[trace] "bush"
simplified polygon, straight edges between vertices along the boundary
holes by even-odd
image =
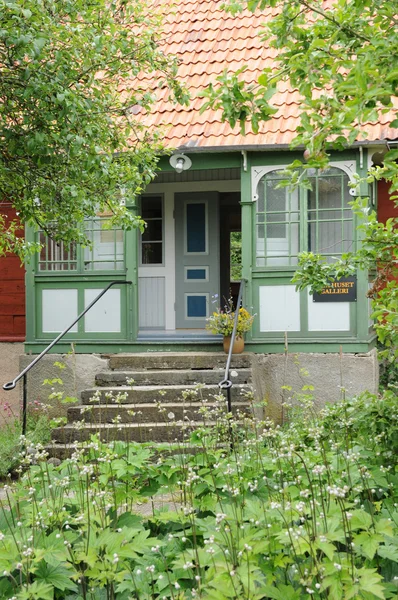
[[[38,402],[34,402],[30,407],[27,420],[27,427],[26,440],[22,438],[22,425],[20,419],[15,416],[6,402],[3,406],[5,412],[3,425],[0,428],[0,480],[15,472],[19,469],[22,456],[21,452],[26,443],[27,439],[29,443],[46,445],[50,441],[51,435],[51,431],[54,426],[52,421],[48,416],[45,406]]]
[[[18,419],[0,428],[0,479],[4,479],[7,475],[17,467],[19,463],[19,457],[18,459],[21,431],[21,425]]]
[[[28,452],[25,462],[35,461],[8,493],[10,505],[1,511],[0,598],[28,600],[117,600],[140,599],[267,600],[396,598],[398,591],[398,530],[397,456],[398,400],[389,391],[380,398],[367,394],[328,408],[318,417],[307,411],[285,428],[276,427],[270,422],[256,423],[250,419],[235,421],[227,416],[221,430],[231,432],[233,445],[218,443],[217,428],[203,428],[191,434],[191,444],[182,444],[173,455],[146,445],[118,442],[103,444],[95,438],[58,467],[49,464],[40,447]],[[139,513],[139,502],[166,496],[169,505],[146,516]]]
[[[397,348],[387,348],[381,344],[378,345],[379,356],[380,384],[379,382],[381,393],[384,389],[398,385],[398,361],[396,360],[397,352]]]

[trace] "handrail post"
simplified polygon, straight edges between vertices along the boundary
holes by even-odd
[[[23,378],[23,394],[22,403],[23,401],[22,408],[23,413],[22,416],[22,435],[24,436],[26,435],[27,421],[27,375],[28,374],[24,373]]]
[[[242,300],[243,287],[247,280],[242,278],[240,283],[238,297],[235,310],[235,314],[233,328],[231,336],[230,345],[227,360],[224,376],[224,378],[218,385],[221,390],[226,390],[227,400],[227,408],[228,414],[232,414],[232,401],[231,394],[232,382],[229,378],[229,374],[230,366],[232,358],[232,353],[233,347],[235,340],[238,322],[240,306],[241,306]],[[231,449],[233,449],[233,445],[232,430],[229,416],[228,420],[229,430],[231,441]]]

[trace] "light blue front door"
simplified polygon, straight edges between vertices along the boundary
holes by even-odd
[[[176,329],[203,329],[206,323],[206,319],[212,312],[214,298],[219,296],[219,198],[218,192],[197,192],[193,193],[175,193],[175,233],[176,269]]]

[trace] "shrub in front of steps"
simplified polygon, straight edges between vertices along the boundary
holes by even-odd
[[[25,452],[26,444],[46,444],[50,441],[52,428],[56,426],[54,422],[47,414],[46,406],[38,401],[30,405],[27,417],[27,427],[26,436],[22,438],[22,424],[19,416],[15,415],[7,403],[2,404],[5,415],[4,423],[0,423],[0,481],[10,476],[18,475]]]
[[[119,442],[104,444],[94,437],[57,468],[50,464],[40,449],[26,459],[34,461],[18,483],[7,489],[0,513],[0,598],[23,600],[213,600],[390,599],[398,597],[398,494],[397,461],[398,403],[391,391],[379,398],[368,394],[326,408],[320,416],[313,415],[308,408],[283,429],[268,422],[256,423],[225,417],[222,444],[215,427],[202,427],[192,435],[192,440],[173,447]],[[237,433],[231,445],[228,433]]]

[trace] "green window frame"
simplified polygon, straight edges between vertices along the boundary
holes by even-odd
[[[58,275],[62,273],[72,272],[78,274],[86,274],[102,272],[124,273],[126,269],[125,262],[125,240],[124,231],[118,227],[109,227],[109,216],[100,216],[95,218],[85,221],[85,233],[91,245],[84,247],[74,243],[57,242],[48,237],[43,231],[37,231],[37,239],[42,245],[42,249],[37,258],[37,269],[38,273]]]
[[[329,261],[345,252],[352,251],[355,242],[354,231],[354,214],[348,203],[353,199],[349,193],[349,179],[347,174],[334,166],[321,172],[317,170],[310,170],[309,177],[312,188],[307,191],[307,204],[306,211],[308,228],[307,235],[307,249],[312,252],[321,254],[326,257]]]
[[[257,192],[258,198],[256,206],[256,266],[261,267],[291,266],[297,264],[297,256],[300,250],[300,197],[297,189],[293,191],[286,188],[277,187],[285,177],[280,170],[274,170],[263,176],[258,183]]]
[[[310,251],[321,254],[330,262],[343,253],[354,249],[355,239],[354,215],[349,205],[351,198],[349,191],[349,175],[344,171],[335,165],[323,170],[309,169],[308,173],[311,189],[280,187],[281,182],[286,178],[283,172],[283,166],[270,169],[259,177],[254,191],[255,207],[255,264],[257,268],[281,268],[296,267],[298,260],[298,254],[303,251]]]

